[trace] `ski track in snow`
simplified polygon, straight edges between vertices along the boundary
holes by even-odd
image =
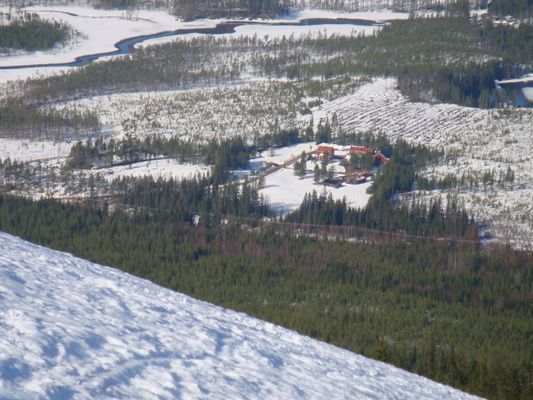
[[[0,399],[89,399],[122,398],[151,399],[229,398],[322,399],[471,399],[475,397],[391,366],[303,336],[289,330],[164,289],[145,280],[62,253],[34,245],[4,233],[0,233]]]

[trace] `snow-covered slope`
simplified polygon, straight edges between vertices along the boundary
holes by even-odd
[[[34,245],[0,232],[0,399],[102,399],[201,398],[340,399],[470,399],[474,397],[396,368],[300,335],[286,329],[164,289],[144,280],[61,253]]]

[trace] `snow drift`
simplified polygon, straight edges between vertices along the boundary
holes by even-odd
[[[396,368],[303,336],[289,330],[164,289],[142,279],[65,254],[34,245],[4,233],[0,233],[0,398],[34,399],[175,398],[264,398],[405,399],[474,399],[470,395]]]

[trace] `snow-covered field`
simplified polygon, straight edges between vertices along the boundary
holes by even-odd
[[[164,289],[142,279],[65,254],[34,245],[4,233],[0,233],[0,381],[0,399],[19,399],[95,399],[127,398],[146,399],[325,399],[471,399],[475,397],[394,367],[300,335],[292,331]]]
[[[385,9],[372,11],[341,11],[327,10],[308,8],[304,8],[302,9],[294,10],[288,15],[284,17],[284,19],[291,20],[298,20],[316,18],[343,18],[369,20],[379,22],[390,20],[404,20],[409,18],[409,14],[402,12],[396,12]]]
[[[211,170],[208,166],[188,163],[181,163],[173,159],[157,159],[155,160],[145,161],[123,166],[101,169],[97,171],[107,180],[110,181],[114,179],[124,177],[135,177],[139,178],[147,176],[151,176],[155,179],[160,177],[166,179],[174,178],[178,180],[206,174]]]
[[[281,148],[273,148],[265,151],[261,153],[255,158],[251,160],[251,163],[272,163],[281,164],[290,159],[300,155],[303,152],[309,153],[316,149],[316,145],[315,142],[309,142],[305,143],[301,143]]]
[[[306,174],[302,179],[294,174],[294,164],[282,168],[271,174],[265,175],[264,185],[260,192],[276,212],[285,213],[295,210],[300,206],[306,194],[315,191],[319,195],[331,195],[334,200],[346,199],[347,204],[356,208],[364,208],[371,196],[366,191],[371,184],[371,181],[356,185],[346,184],[339,188],[334,188],[314,183],[314,168],[316,161],[307,160]],[[313,142],[307,142],[281,148],[269,149],[250,161],[250,166],[264,166],[270,163],[281,164],[296,157],[300,156],[302,152],[310,153],[317,149],[317,145]],[[344,168],[340,166],[338,161],[332,161],[328,168],[333,167],[336,173],[345,173]]]
[[[300,26],[285,26],[275,25],[279,22],[298,22],[297,20],[293,21],[282,19],[278,20],[268,20],[268,23],[263,22],[259,25],[249,24],[236,27],[234,33],[221,34],[215,35],[218,37],[226,37],[239,38],[256,37],[267,42],[274,39],[290,38],[295,39],[302,37],[315,37],[328,38],[334,36],[343,36],[350,37],[365,36],[374,34],[381,28],[378,26],[370,26],[347,24],[328,24]],[[136,47],[144,47],[155,44],[170,43],[179,40],[187,40],[206,35],[204,34],[191,33],[179,36],[171,36],[162,38],[150,39],[136,45]]]
[[[345,198],[348,205],[358,208],[365,207],[371,195],[365,192],[371,184],[371,182],[355,185],[346,184],[339,188],[334,188],[328,187],[318,184],[314,184],[313,173],[308,171],[306,176],[302,179],[294,175],[294,168],[292,166],[282,169],[266,177],[264,187],[260,192],[271,205],[275,211],[285,213],[297,209],[301,204],[306,193],[312,193],[314,189],[318,195],[324,194],[327,196],[331,193],[334,200],[341,200]]]
[[[376,26],[356,26],[348,24],[325,24],[314,26],[286,26],[252,25],[246,25],[237,27],[232,35],[238,37],[252,37],[256,35],[260,38],[272,39],[285,37],[287,38],[291,37],[296,38],[309,35],[316,36],[320,34],[324,37],[329,37],[333,35],[343,36],[372,35],[380,28]]]
[[[42,161],[53,159],[67,158],[73,143],[45,141],[35,141],[14,139],[0,138],[0,159],[5,161],[8,157],[12,161],[24,162],[41,160]]]
[[[366,81],[364,77],[336,78],[321,81],[319,93],[320,97],[305,96],[309,90],[318,91],[308,88],[314,84],[306,81],[296,82],[279,79],[270,79],[250,76],[234,82],[183,90],[153,91],[133,93],[121,93],[89,97],[54,105],[53,108],[63,111],[74,110],[85,110],[97,114],[101,125],[109,132],[120,138],[126,133],[142,138],[148,136],[177,136],[203,142],[218,138],[241,136],[251,138],[295,127],[304,128],[309,125],[308,118],[301,115],[313,102],[320,102],[349,93]]]

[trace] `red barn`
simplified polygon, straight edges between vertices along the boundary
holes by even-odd
[[[358,155],[362,155],[368,153],[372,154],[373,153],[373,149],[369,147],[363,146],[359,146],[352,145],[349,149],[349,153],[354,153]]]
[[[385,157],[381,152],[377,152],[374,156],[377,161],[381,164],[387,164],[390,160],[390,159]]]
[[[331,146],[324,145],[320,145],[316,152],[318,160],[319,159],[326,157],[330,159],[334,158],[335,151],[333,147]]]

